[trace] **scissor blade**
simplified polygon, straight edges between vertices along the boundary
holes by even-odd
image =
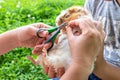
[[[66,22],[63,23],[57,28],[61,29],[69,24]]]

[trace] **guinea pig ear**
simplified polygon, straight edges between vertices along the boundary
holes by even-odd
[[[63,21],[63,19],[62,19],[66,13],[66,11],[64,10],[57,16],[56,21],[56,26],[59,26]]]
[[[63,21],[60,17],[57,21],[56,19],[56,26],[60,26],[58,25],[62,24]]]
[[[67,13],[66,10],[62,10],[60,14],[60,16],[63,16]]]

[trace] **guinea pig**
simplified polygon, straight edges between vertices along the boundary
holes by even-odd
[[[59,26],[61,24],[65,22],[68,22],[72,20],[79,19],[81,17],[88,17],[92,18],[92,17],[89,11],[84,8],[80,6],[73,6],[69,8],[65,10],[64,10],[60,13],[61,14],[57,16],[56,21],[56,25]],[[65,27],[63,30],[62,28],[62,32],[65,33],[66,33]],[[73,29],[76,30],[80,30],[78,29]],[[75,28],[77,28],[76,26]]]
[[[59,68],[64,67],[66,71],[70,65],[72,59],[71,56],[68,42],[66,32],[66,28],[63,28],[60,33],[60,35],[58,39],[58,43],[54,45],[52,49],[50,49],[47,53],[47,50],[45,49],[41,50],[43,51],[41,56],[40,54],[35,62],[35,59],[34,61],[31,57],[27,57],[35,64],[43,65],[43,64],[51,66],[53,66],[55,69],[56,70]],[[56,21],[56,26],[58,26],[65,22],[67,22],[67,23],[72,20],[79,19],[81,17],[85,16],[90,17],[92,18],[89,12],[90,11],[88,11],[84,8],[80,6],[73,6],[69,8],[65,10],[64,10],[57,16]],[[80,33],[79,27],[78,29],[76,26],[74,30],[73,28],[73,32],[75,35],[79,35]]]

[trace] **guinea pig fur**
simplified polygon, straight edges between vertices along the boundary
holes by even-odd
[[[35,62],[30,56],[29,58],[34,64],[47,65],[53,66],[55,69],[56,71],[59,68],[64,67],[66,71],[70,65],[72,57],[71,59],[71,56],[69,46],[66,33],[66,29],[65,28],[61,30],[60,35],[58,41],[58,43],[54,45],[52,49],[48,50],[50,51],[48,52],[44,49],[43,48],[43,52],[41,56],[40,54]],[[90,17],[92,18],[89,12],[84,8],[80,6],[73,6],[69,8],[65,10],[64,10],[57,16],[56,21],[56,25],[58,26],[63,23],[66,22],[68,22],[75,19],[78,19],[83,16]],[[74,29],[74,33],[79,35],[80,34],[80,30],[78,29]],[[45,56],[42,56],[43,55]]]

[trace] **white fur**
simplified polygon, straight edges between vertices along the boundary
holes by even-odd
[[[58,44],[55,44],[51,50],[47,53],[48,55],[46,57],[46,61],[47,61],[46,65],[52,65],[55,69],[55,70],[61,67],[64,67],[65,69],[65,70],[70,66],[72,58],[71,57],[69,46],[67,38],[67,35],[63,33],[62,33],[60,37],[59,38]],[[63,16],[67,13],[69,12],[67,10],[63,10],[60,14],[61,15],[57,16],[56,20],[56,24],[58,27],[58,22],[62,16]],[[92,19],[92,18],[91,14],[87,14],[89,15],[79,16],[78,15],[78,19],[82,17],[87,17],[91,19]],[[94,63],[93,66],[91,70],[91,73],[94,67]],[[77,7],[81,9],[83,8]]]
[[[53,45],[55,46],[48,52],[48,56],[46,56],[47,64],[48,65],[52,65],[55,69],[56,70],[59,68],[64,67],[65,69],[66,70],[67,70],[71,63],[72,58],[70,52],[69,46],[67,38],[67,35],[66,34],[62,34],[59,38],[59,41],[57,45]],[[91,74],[94,68],[94,64],[93,62],[91,69]]]
[[[45,55],[47,56],[39,55],[36,61],[31,57],[29,55],[28,59],[32,61],[33,64],[37,65],[38,64],[42,66],[45,64],[46,65],[50,65],[54,67],[56,71],[58,68],[64,67],[65,69],[66,70],[67,70],[71,63],[72,58],[71,57],[69,46],[67,38],[67,35],[63,33],[61,33],[61,36],[59,38],[58,44],[54,44],[53,48],[51,49],[50,50],[48,53],[46,51],[44,55]],[[58,27],[58,23],[59,19],[67,13],[67,10],[63,10],[60,15],[56,18],[56,24]],[[92,18],[91,14],[87,14],[89,15],[79,16],[78,15],[78,19],[82,17],[87,17],[92,19]],[[91,72],[92,72],[94,68],[94,63],[92,66]],[[43,52],[44,54],[44,49]]]
[[[57,16],[56,21],[56,26],[58,26],[58,22],[61,16],[63,16],[68,12],[66,10],[62,10],[60,14],[60,15]]]
[[[55,46],[48,52],[48,56],[46,58],[49,63],[49,65],[55,66],[53,67],[56,69],[61,67],[65,67],[63,68],[67,69],[71,62],[71,57],[70,53],[69,46],[66,34],[62,34],[59,38],[58,44],[57,45],[53,45]]]

